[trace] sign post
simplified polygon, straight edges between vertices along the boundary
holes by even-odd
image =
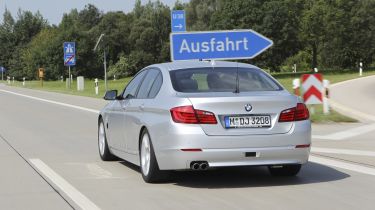
[[[64,42],[63,49],[64,47],[64,65],[67,66],[68,66],[68,70],[69,74],[68,79],[69,77],[69,84],[68,82],[69,90],[71,87],[71,77],[72,77],[70,68],[72,67],[70,66],[75,66],[76,64],[76,51],[75,42]]]
[[[171,13],[171,29],[172,33],[181,32],[186,32],[186,20],[185,11],[183,10],[173,10]]]
[[[38,76],[41,82],[41,86],[43,87],[43,83],[44,73],[44,68],[39,68],[38,71]]]
[[[329,89],[330,81],[325,79],[323,81],[324,90],[323,99],[323,113],[325,114],[329,114],[330,110],[329,109],[329,104],[328,100],[329,96]]]
[[[1,74],[1,79],[3,82],[3,75],[6,70],[5,68],[1,66],[0,68]]]
[[[252,30],[236,30],[232,31],[218,31],[196,32],[175,33],[171,33],[170,37],[171,49],[171,61],[182,60],[211,60],[215,59],[217,60],[224,59],[226,60],[231,59],[250,59],[255,57],[273,45],[273,41]]]
[[[99,93],[98,79],[96,77],[94,81],[95,81],[95,94],[98,95]]]

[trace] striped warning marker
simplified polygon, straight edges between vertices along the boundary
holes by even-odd
[[[322,74],[303,74],[302,77],[302,84],[303,98],[306,104],[322,104],[323,100],[323,93],[324,89],[323,84],[323,78]]]

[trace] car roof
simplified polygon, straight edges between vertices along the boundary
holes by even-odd
[[[254,68],[258,69],[260,68],[249,64],[236,62],[220,61],[213,61],[215,62],[207,61],[175,61],[173,62],[155,64],[148,67],[157,67],[157,68],[169,71],[177,70],[181,69],[200,68],[224,67],[233,68],[239,67],[244,68]]]

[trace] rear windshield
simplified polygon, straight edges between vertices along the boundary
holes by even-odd
[[[282,87],[269,76],[262,71],[257,69],[247,68],[202,68],[198,69],[191,69],[175,70],[170,72],[173,87],[176,91],[181,92],[193,93],[196,92],[239,92],[262,91],[275,91],[282,90]]]

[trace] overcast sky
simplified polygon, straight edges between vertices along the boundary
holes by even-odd
[[[0,23],[3,19],[3,14],[6,7],[11,11],[13,17],[16,17],[18,9],[20,8],[23,10],[29,10],[35,12],[39,10],[43,17],[47,19],[51,24],[58,24],[61,20],[64,13],[68,13],[72,9],[77,8],[78,10],[82,10],[86,4],[92,3],[102,11],[106,12],[111,11],[117,11],[121,10],[127,13],[131,11],[134,6],[135,0],[0,0]],[[170,6],[173,6],[176,0],[162,0],[160,1]],[[148,2],[148,0],[142,0],[143,5]],[[190,0],[179,0],[182,2],[187,2]]]

